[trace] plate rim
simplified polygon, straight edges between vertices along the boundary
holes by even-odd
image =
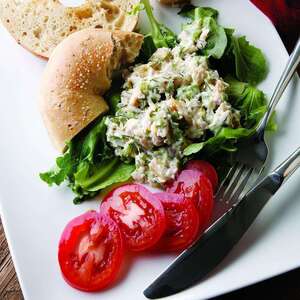
[[[7,242],[10,253],[16,273],[23,295],[25,299],[29,299],[26,286],[23,280],[22,272],[20,270],[18,260],[15,253],[15,249],[13,246],[13,242],[10,233],[9,226],[6,219],[6,210],[3,206],[3,197],[0,189],[0,212],[2,224]],[[251,286],[255,284],[280,275],[293,270],[297,269],[300,265],[292,268],[288,267],[284,270],[280,270],[280,271],[276,273],[274,272],[272,276],[263,276],[263,278],[258,279],[251,282],[247,284],[239,285],[239,287],[234,287],[226,289],[226,292],[221,291],[213,292],[215,293],[209,297],[214,297],[229,293],[236,290]],[[260,18],[264,18],[269,24],[272,29],[274,35],[277,39],[284,53],[286,59],[289,57],[288,52],[279,34],[274,25],[268,17],[261,11],[250,1],[248,1],[248,5],[254,6],[257,14],[260,14]],[[163,299],[173,299],[174,295],[166,298]],[[295,76],[299,81],[299,77],[296,72]],[[5,27],[0,23],[0,27],[4,27],[5,31],[7,31]],[[189,288],[194,289],[194,286]],[[200,2],[198,5],[202,6]],[[21,46],[16,44],[19,48]],[[197,299],[195,298],[189,298],[192,299]]]

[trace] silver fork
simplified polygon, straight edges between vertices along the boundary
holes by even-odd
[[[289,59],[276,87],[269,103],[268,108],[257,128],[255,133],[251,137],[243,139],[237,146],[238,150],[234,155],[235,164],[231,167],[221,183],[215,195],[215,209],[212,221],[213,222],[220,217],[235,203],[239,201],[259,177],[265,166],[268,154],[268,148],[264,137],[267,124],[286,87],[290,81],[300,61],[300,39],[299,39],[294,50]]]

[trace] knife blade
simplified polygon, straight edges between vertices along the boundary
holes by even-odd
[[[243,199],[228,210],[228,212],[219,219],[203,234],[201,238],[185,251],[144,291],[144,295],[148,298],[153,299],[169,296],[185,289],[200,281],[223,260],[248,229],[268,201],[297,169],[300,164],[300,146],[293,154],[271,173],[262,180],[252,189],[245,195]]]

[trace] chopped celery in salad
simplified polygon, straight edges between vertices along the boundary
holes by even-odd
[[[110,106],[110,114],[97,120],[71,141],[65,154],[57,159],[55,168],[39,176],[50,185],[67,182],[76,195],[75,202],[77,203],[94,196],[101,190],[115,183],[126,181],[132,178],[137,181],[161,186],[174,177],[183,164],[194,157],[209,157],[213,159],[221,153],[229,153],[235,150],[235,144],[238,139],[252,134],[266,109],[266,99],[264,93],[257,89],[255,85],[264,79],[267,73],[266,61],[262,52],[247,41],[245,37],[239,37],[234,34],[234,30],[222,27],[217,21],[218,12],[211,8],[202,8],[189,5],[183,8],[179,14],[184,17],[182,22],[187,21],[178,37],[164,25],[159,23],[154,16],[148,0],[142,0],[140,4],[133,9],[133,13],[145,9],[151,26],[151,34],[145,35],[144,42],[139,56],[134,65],[123,71],[123,77],[120,84],[113,81],[113,87],[106,96]],[[273,119],[268,128],[274,130],[276,126]]]
[[[179,44],[172,49],[166,48],[158,48],[150,58],[148,63],[135,66],[132,72],[128,74],[124,84],[118,111],[115,116],[111,116],[106,119],[107,133],[107,140],[114,150],[116,155],[125,161],[134,160],[136,168],[132,175],[133,179],[142,182],[161,185],[170,180],[174,179],[184,155],[183,150],[195,140],[204,139],[209,135],[213,135],[223,127],[236,128],[240,127],[240,113],[228,101],[226,91],[228,84],[219,76],[218,72],[209,68],[207,56],[198,55],[197,51],[205,47],[209,29],[205,27],[198,21],[194,21],[178,35]]]

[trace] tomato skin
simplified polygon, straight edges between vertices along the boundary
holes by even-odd
[[[198,212],[194,204],[190,199],[186,198],[182,195],[172,193],[162,192],[154,194],[157,198],[163,205],[165,212],[167,224],[167,227],[165,232],[161,239],[155,247],[157,249],[165,251],[178,251],[186,249],[196,238],[198,234],[199,228],[199,217]]]
[[[206,176],[200,176],[199,181],[199,185],[200,187],[198,193],[198,201],[196,205],[197,205],[200,219],[202,218],[203,222],[199,227],[199,232],[203,232],[206,228],[207,227],[212,216],[214,205],[213,190],[211,182]]]
[[[118,225],[123,235],[127,248],[133,251],[142,251],[153,247],[161,237],[165,230],[166,226],[166,222],[164,210],[162,205],[151,192],[141,185],[137,184],[126,184],[113,190],[104,198],[100,207],[100,211],[105,214],[108,214]]]
[[[200,223],[199,228],[199,232],[203,232],[208,224],[210,220],[212,213],[214,204],[213,195],[213,190],[212,185],[209,179],[198,170],[183,170],[178,174],[177,178],[173,181],[168,183],[167,188],[167,192],[182,194],[187,198],[193,201],[198,210]]]
[[[116,278],[120,269],[124,254],[123,239],[120,231],[117,225],[113,220],[94,211],[89,211],[75,218],[68,223],[63,232],[59,243],[58,258],[62,274],[67,283],[73,287],[80,290],[89,292],[98,291],[110,285]]]
[[[218,175],[215,169],[209,162],[202,160],[191,160],[185,165],[184,169],[187,170],[197,170],[201,172],[210,180],[214,191],[216,191],[218,184]]]

